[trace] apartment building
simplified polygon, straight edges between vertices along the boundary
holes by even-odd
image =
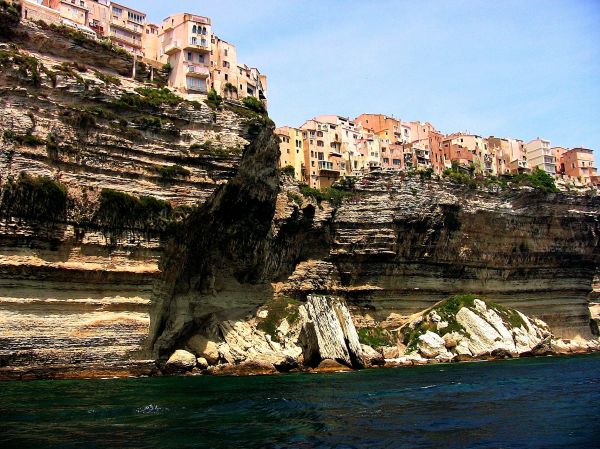
[[[374,133],[363,130],[358,141],[358,150],[361,155],[364,162],[363,165],[363,170],[374,170],[382,167],[382,160],[381,143],[379,137]]]
[[[22,0],[22,18],[28,20],[36,21],[41,20],[50,24],[61,24],[61,17],[59,12],[46,5],[44,5],[42,0]]]
[[[287,126],[276,128],[275,133],[280,139],[279,149],[280,149],[279,167],[282,168],[290,166],[294,168],[294,178],[299,181],[303,181],[305,179],[304,168],[305,159],[303,141],[303,130]]]
[[[556,158],[550,146],[550,141],[538,137],[525,145],[526,153],[528,164],[531,169],[539,168],[545,171],[549,174],[553,176],[556,174]]]
[[[88,14],[89,16],[88,0],[45,0],[44,4],[57,11],[58,11],[62,18],[75,24],[86,26],[88,25]]]
[[[211,20],[207,17],[186,13],[180,13],[167,17],[162,23],[159,33],[160,51],[162,62],[167,63],[172,67],[169,79],[169,85],[185,93],[199,93],[203,94],[207,92],[211,65],[211,41],[212,33]]]
[[[385,169],[392,170],[402,170],[406,168],[405,162],[404,151],[404,144],[381,144],[381,167]]]
[[[111,2],[110,9],[110,28],[109,37],[115,44],[136,55],[143,56],[142,36],[145,34],[146,14],[118,3]]]
[[[445,159],[450,161],[463,167],[468,167],[475,163],[475,154],[478,148],[475,145],[477,139],[470,139],[468,134],[455,133],[445,137],[442,142],[442,150]]]
[[[267,90],[266,76],[262,75],[257,68],[238,64],[237,67],[239,75],[236,81],[238,88],[238,94],[241,98],[249,96],[252,96],[262,101],[267,106],[266,88]]]
[[[240,99],[252,95],[266,104],[266,76],[262,75],[258,69],[238,63],[236,47],[213,34],[211,18],[187,13],[180,13],[167,17],[162,23],[158,35],[161,62],[171,65],[169,85],[182,92],[189,94],[205,94],[212,88],[224,97],[232,99]]]
[[[89,9],[88,20],[88,24],[89,28],[96,32],[99,37],[109,37],[111,15],[110,0],[88,0],[87,5]]]
[[[104,37],[133,54],[142,57],[144,62],[156,67],[168,63],[171,68],[168,84],[180,92],[190,94],[206,94],[212,87],[220,94],[231,99],[241,99],[248,96],[252,96],[260,100],[267,106],[267,77],[256,68],[239,63],[235,46],[213,35],[210,18],[188,13],[180,13],[169,16],[159,25],[148,23],[146,14],[122,4],[105,0],[23,0],[23,18],[34,20],[44,20],[50,23],[65,24],[78,29],[91,37]]]
[[[320,115],[314,118],[317,121],[328,124],[335,127],[339,136],[341,144],[340,151],[342,155],[342,159],[340,163],[341,175],[350,175],[359,173],[364,171],[366,165],[364,156],[359,150],[359,141],[364,131],[361,126],[354,121],[347,117],[336,115]]]
[[[243,97],[244,89],[244,85],[237,79],[244,74],[239,68],[237,62],[237,51],[235,46],[217,36],[213,36],[211,40],[212,45],[211,64],[211,71],[212,75],[211,86],[219,93],[227,98],[233,98],[238,99]]]
[[[159,39],[160,27],[153,23],[147,23],[145,27],[145,31],[142,37],[142,45],[143,51],[144,61],[150,63],[155,63],[151,65],[158,65],[161,58],[160,54],[161,50],[160,40]]]
[[[309,186],[316,188],[321,188],[330,186],[339,179],[343,172],[342,168],[341,139],[340,130],[338,126],[334,124],[319,121],[314,118],[305,122],[301,127],[303,134],[303,142],[305,161],[305,180]]]
[[[580,148],[573,148],[563,153],[562,158],[564,169],[564,174],[569,177],[575,179],[584,184],[592,184],[593,179],[597,176],[597,169],[594,165],[594,158],[592,149]]]

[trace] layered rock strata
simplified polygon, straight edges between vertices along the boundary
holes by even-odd
[[[167,235],[164,228],[108,228],[95,221],[101,192],[107,189],[140,198],[145,197],[167,202],[184,216],[193,207],[205,201],[221,185],[235,175],[247,140],[247,120],[252,114],[239,106],[213,109],[202,101],[184,101],[152,84],[129,78],[133,63],[129,56],[107,50],[96,42],[75,42],[67,31],[42,28],[34,24],[20,24],[11,39],[0,44],[0,182],[3,186],[25,173],[32,179],[46,176],[65,186],[69,197],[65,214],[57,219],[16,215],[9,209],[0,209],[0,377],[51,376],[79,372],[83,375],[140,374],[154,371],[153,361],[136,363],[148,335],[151,288],[159,272],[158,264]]]

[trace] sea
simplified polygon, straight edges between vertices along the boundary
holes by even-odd
[[[566,357],[547,357],[488,362],[444,364],[325,374],[304,373],[249,377],[212,377],[208,376],[13,382],[0,383],[0,448],[367,448],[600,448],[600,354]]]

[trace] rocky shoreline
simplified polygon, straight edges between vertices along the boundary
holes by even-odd
[[[237,365],[221,365],[206,369],[195,367],[189,371],[175,372],[170,373],[162,371],[154,360],[140,360],[126,365],[114,366],[101,365],[82,368],[70,365],[47,367],[6,367],[0,368],[0,381],[68,380],[112,379],[117,378],[138,378],[164,376],[245,376],[282,375],[293,373],[321,374],[326,373],[355,372],[360,370],[350,368],[333,360],[329,359],[324,361],[318,367],[299,367],[293,368],[288,371],[279,371],[267,363],[257,361],[247,362]],[[386,359],[384,365],[375,365],[365,369],[390,369],[438,364],[490,362],[496,361],[509,360],[514,358],[502,353],[498,353],[475,358],[464,356],[458,357],[454,360],[444,361],[405,356],[394,359]],[[558,340],[555,348],[526,355],[522,355],[517,358],[544,357],[564,357],[591,354],[600,352],[600,344],[597,340],[574,342]]]
[[[259,309],[256,319],[243,322],[224,322],[217,325],[224,337],[221,341],[209,339],[206,335],[194,335],[179,349],[175,350],[167,360],[133,360],[126,363],[81,366],[76,364],[66,365],[11,367],[0,367],[0,380],[74,379],[184,375],[237,376],[272,375],[283,373],[317,373],[344,372],[373,368],[392,368],[433,364],[490,361],[539,356],[564,356],[600,352],[600,339],[560,339],[553,336],[544,322],[469,295],[455,296],[411,317],[404,325],[397,329],[397,345],[371,347],[361,341],[345,302],[338,298],[310,295],[305,303],[296,308],[290,308],[286,316],[278,318],[276,331],[273,337],[259,329],[269,313]]]

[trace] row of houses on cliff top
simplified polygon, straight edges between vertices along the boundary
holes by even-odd
[[[600,178],[594,165],[593,151],[585,148],[574,148],[550,147],[550,141],[538,138],[526,143],[518,139],[491,136],[487,137],[466,133],[441,134],[430,122],[406,122],[381,114],[362,114],[354,119],[335,115],[321,115],[307,121],[298,128],[287,126],[277,128],[276,132],[280,139],[280,167],[292,169],[297,180],[316,188],[328,187],[342,177],[353,176],[375,170],[430,170],[438,175],[453,167],[463,167],[477,174],[497,176],[505,174],[527,173],[536,168],[543,170],[552,176],[577,185],[600,185]]]
[[[267,104],[267,78],[258,69],[238,62],[236,47],[213,33],[211,18],[188,13],[173,14],[158,24],[149,23],[146,13],[109,0],[20,0],[23,19],[68,26],[76,29],[92,38],[109,39],[116,45],[128,51],[149,65],[156,67],[170,66],[169,86],[185,94],[206,94],[211,87],[224,96],[240,99],[251,95]]]

